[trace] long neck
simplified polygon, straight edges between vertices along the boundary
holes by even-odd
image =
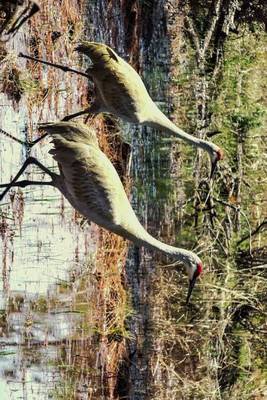
[[[166,131],[179,138],[196,147],[198,147],[210,152],[211,150],[210,144],[206,141],[195,137],[187,133],[175,125],[171,120],[166,117],[156,105],[156,104],[152,102],[151,107],[149,111],[149,118],[143,123],[145,124],[162,131]]]
[[[142,226],[138,224],[136,234],[133,229],[133,231],[129,230],[118,233],[133,242],[138,246],[143,246],[151,250],[155,250],[160,252],[168,256],[175,257],[175,260],[184,262],[183,261],[187,260],[191,253],[191,252],[182,248],[175,247],[164,243],[158,240],[149,234]]]

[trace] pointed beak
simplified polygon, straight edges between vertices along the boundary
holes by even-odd
[[[214,156],[211,160],[211,170],[210,179],[212,179],[215,172],[218,160],[217,155],[215,158]]]
[[[187,296],[186,303],[187,306],[188,304],[192,294],[193,289],[195,285],[197,277],[193,277],[190,281],[189,279],[189,284]]]

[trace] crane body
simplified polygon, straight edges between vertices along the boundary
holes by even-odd
[[[110,161],[100,149],[94,129],[82,123],[68,122],[48,123],[39,125],[52,139],[53,147],[50,152],[59,165],[60,175],[50,171],[37,160],[32,157],[28,158],[18,173],[10,184],[0,185],[6,188],[0,197],[0,202],[10,188],[16,186],[24,187],[28,185],[51,185],[57,188],[67,199],[73,207],[90,221],[92,221],[102,227],[131,241],[139,247],[143,246],[151,250],[157,250],[173,258],[175,262],[184,263],[189,279],[188,303],[195,282],[202,270],[202,263],[200,259],[194,252],[166,244],[156,239],[146,231],[139,221],[130,203],[118,174]],[[51,182],[21,181],[17,181],[29,164],[34,164],[51,177]]]
[[[213,175],[217,162],[223,158],[223,151],[218,146],[211,142],[196,137],[187,133],[173,123],[158,107],[149,94],[141,78],[132,66],[116,54],[114,50],[102,43],[84,41],[76,47],[76,51],[88,56],[92,62],[86,72],[95,84],[95,98],[89,107],[84,110],[65,117],[66,121],[86,113],[97,114],[103,112],[111,113],[128,122],[137,124],[146,125],[168,133],[174,135],[174,139],[180,139],[194,146],[202,149],[208,152],[211,160],[211,176]]]
[[[77,51],[89,57],[92,63],[85,72],[78,71],[69,67],[37,59],[28,55],[20,54],[20,56],[52,66],[56,68],[86,76],[93,81],[95,88],[95,96],[90,105],[83,110],[64,117],[63,121],[67,121],[87,113],[96,115],[103,112],[110,113],[118,117],[127,122],[137,124],[146,125],[168,133],[173,136],[172,140],[182,140],[189,144],[208,152],[211,162],[211,177],[213,175],[217,162],[223,158],[223,153],[222,149],[213,143],[189,134],[174,124],[158,107],[149,94],[140,76],[131,65],[124,60],[110,47],[103,43],[83,41],[76,48]]]

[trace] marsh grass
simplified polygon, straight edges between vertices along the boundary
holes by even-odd
[[[266,37],[261,29],[253,38],[245,27],[241,37],[232,36],[225,46],[224,63],[215,98],[212,103],[212,129],[218,129],[221,133],[215,140],[225,149],[226,157],[221,166],[213,193],[215,197],[223,200],[224,204],[216,204],[216,214],[215,227],[209,228],[203,210],[197,230],[193,226],[194,207],[188,196],[194,186],[190,169],[182,168],[182,180],[187,199],[180,214],[173,218],[182,219],[183,229],[177,236],[177,241],[185,247],[198,241],[204,264],[204,273],[192,299],[193,305],[187,308],[182,303],[186,281],[172,270],[158,268],[158,277],[154,281],[154,295],[150,302],[153,306],[150,322],[153,327],[151,334],[155,349],[151,351],[151,365],[153,385],[151,398],[159,400],[167,399],[192,400],[263,400],[267,396],[266,373],[267,360],[266,345],[266,259],[266,230],[264,226],[249,240],[249,234],[266,219],[266,210],[264,206],[266,195],[266,184],[263,188],[263,171],[266,167],[266,160],[263,154],[266,149],[266,135],[264,131],[266,124],[266,101],[264,93],[265,84],[262,80],[265,67],[263,44]],[[176,74],[182,73],[182,82],[177,79],[174,83],[173,94],[180,94],[181,106],[177,115],[178,124],[184,123],[190,128],[193,114],[187,111],[194,107],[193,88],[197,78],[193,60],[187,56],[195,52],[189,51],[176,53],[179,64]],[[242,164],[242,175],[241,197],[237,198],[234,185],[237,174],[237,146],[238,134],[241,130],[244,149]],[[240,228],[236,230],[235,207],[238,203],[242,210]],[[182,146],[185,155],[192,158],[192,151]],[[185,53],[187,58],[187,63],[182,62]],[[184,50],[189,43],[183,43]]]

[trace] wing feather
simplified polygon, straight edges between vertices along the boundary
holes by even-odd
[[[98,146],[98,142],[95,130],[82,123],[69,121],[67,123],[62,121],[63,122],[51,123],[41,123],[38,125],[39,129],[46,131],[49,134],[56,140],[58,138],[63,144],[63,138],[65,139],[65,143],[68,142],[80,143],[91,144]]]
[[[64,179],[67,188],[79,210],[90,219],[94,220],[93,214],[102,219],[113,224],[118,225],[122,221],[123,210],[129,208],[130,204],[118,175],[114,167],[101,150],[92,145],[87,145],[80,143],[70,143],[56,136],[53,141],[54,147],[50,152],[55,160],[59,163]]]
[[[91,60],[94,65],[105,64],[110,61],[112,60],[113,62],[118,63],[120,59],[120,58],[115,52],[115,51],[105,44],[101,43],[93,42],[83,41],[77,46],[76,50],[79,52],[83,52],[87,54],[87,56],[89,56]]]

